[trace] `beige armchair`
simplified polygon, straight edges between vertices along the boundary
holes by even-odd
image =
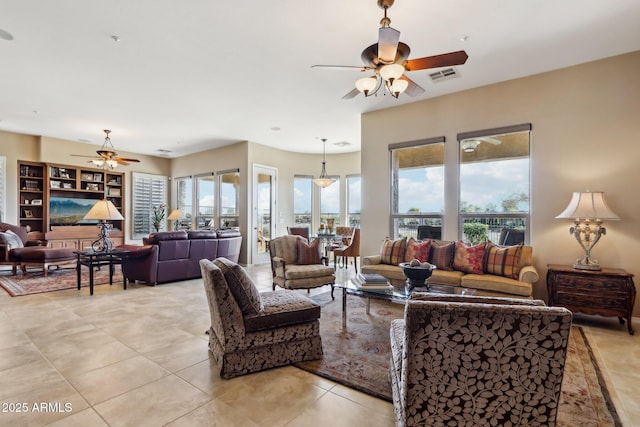
[[[271,240],[270,249],[271,263],[273,278],[273,290],[277,289],[276,285],[286,289],[307,289],[328,285],[333,285],[335,281],[335,273],[333,268],[320,263],[320,254],[317,241],[308,246],[307,240],[298,235],[284,235]]]
[[[209,330],[209,348],[214,357],[221,377],[226,379],[249,373],[302,361],[314,360],[322,357],[322,346],[319,331],[320,306],[305,296],[291,291],[281,291],[260,293],[242,267],[224,258],[218,258],[212,262],[206,259],[199,261],[211,316],[211,326]]]
[[[393,320],[390,333],[392,351],[390,373],[397,426],[436,425],[479,426],[507,425],[520,426],[555,426],[572,317],[570,310],[558,307],[546,307],[542,301],[484,297],[432,295],[415,293],[407,303],[404,319]]]

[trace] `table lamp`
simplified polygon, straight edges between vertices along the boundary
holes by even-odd
[[[574,219],[574,226],[569,231],[576,239],[585,252],[584,258],[576,260],[572,268],[583,270],[600,270],[601,268],[597,260],[592,258],[590,254],[592,249],[602,236],[606,234],[606,230],[602,225],[602,220],[617,220],[621,219],[606,205],[603,192],[574,192],[567,208],[555,218],[564,219]]]
[[[167,219],[169,220],[173,220],[175,221],[174,226],[174,230],[178,230],[179,229],[180,221],[186,219],[186,215],[179,209],[174,209],[170,214]]]
[[[124,218],[112,202],[106,199],[104,199],[96,202],[90,210],[83,218],[87,220],[100,220],[98,227],[101,229],[97,239],[92,244],[93,251],[107,252],[113,248],[113,243],[108,237],[111,229],[113,225],[105,221],[110,220],[124,220]]]

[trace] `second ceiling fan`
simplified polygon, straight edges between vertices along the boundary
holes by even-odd
[[[423,93],[424,89],[406,76],[404,72],[443,67],[465,64],[468,56],[464,50],[415,59],[408,59],[410,52],[409,46],[399,41],[400,32],[390,26],[391,21],[387,15],[387,9],[394,4],[394,0],[377,0],[378,6],[384,10],[384,16],[380,22],[378,43],[373,44],[362,51],[361,58],[365,65],[361,66],[315,65],[311,67],[334,68],[354,68],[363,71],[373,71],[373,75],[359,79],[356,83],[356,88],[345,95],[342,99],[350,99],[362,92],[366,96],[374,95],[384,86],[386,91],[396,98],[402,93],[406,93],[410,96],[417,96]]]

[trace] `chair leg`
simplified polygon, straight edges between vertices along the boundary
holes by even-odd
[[[272,284],[272,290],[275,291],[276,289],[276,285],[274,281]]]
[[[355,273],[358,274],[357,259],[358,258],[354,256],[353,260],[355,269]]]

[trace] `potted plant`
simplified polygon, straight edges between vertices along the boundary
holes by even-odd
[[[152,224],[155,230],[155,233],[159,231],[164,221],[166,213],[166,205],[163,204],[158,206],[153,206],[151,220],[152,218]]]

